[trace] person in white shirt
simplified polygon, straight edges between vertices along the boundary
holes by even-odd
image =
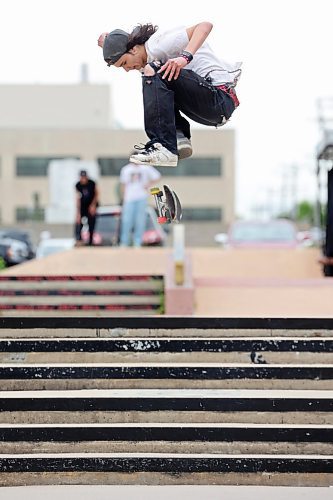
[[[148,196],[148,189],[160,179],[161,175],[155,168],[150,165],[142,164],[136,164],[131,162],[120,169],[120,178],[121,192],[123,203],[122,208],[121,227],[120,246],[129,246],[132,242],[134,247],[140,247],[142,244],[142,239],[145,227],[146,219],[146,208]]]
[[[141,150],[137,146],[137,152],[131,156],[130,161],[158,166],[177,166],[178,159],[189,157],[192,153],[190,125],[184,115],[201,124],[218,127],[224,125],[230,118],[239,103],[234,89],[241,74],[241,63],[230,64],[215,55],[206,40],[213,26],[210,22],[202,22],[188,28],[182,27],[160,32],[153,24],[138,25],[131,34],[119,29],[102,33],[98,39],[98,45],[103,48],[103,56],[108,66],[122,68],[126,71],[139,70],[142,74],[145,130],[149,140]]]

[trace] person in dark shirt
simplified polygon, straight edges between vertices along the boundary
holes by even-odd
[[[82,218],[86,217],[88,222],[89,236],[89,245],[93,245],[93,239],[96,217],[96,209],[98,205],[98,191],[95,182],[88,177],[86,170],[80,170],[80,180],[75,184],[76,194],[76,217],[75,230],[76,246],[81,246],[83,243],[81,233],[83,225],[82,222]]]

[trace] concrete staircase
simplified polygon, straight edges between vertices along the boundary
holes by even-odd
[[[333,320],[293,320],[147,317],[117,318],[12,318],[0,318],[0,485],[45,484],[236,484],[324,486],[333,485]]]
[[[5,316],[22,315],[22,311],[29,311],[28,315],[49,316],[59,315],[64,316],[72,316],[74,311],[77,316],[116,316],[133,314],[137,315],[158,314],[163,312],[164,290],[164,277],[160,275],[104,275],[100,276],[84,275],[68,275],[64,276],[48,275],[15,276],[1,275],[0,280],[0,315]]]

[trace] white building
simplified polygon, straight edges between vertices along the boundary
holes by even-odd
[[[30,219],[45,220],[45,213],[51,202],[51,196],[47,174],[49,162],[55,159],[74,158],[98,163],[100,172],[99,183],[102,204],[117,203],[119,170],[127,161],[133,145],[147,140],[143,130],[123,130],[114,128],[109,85],[80,84],[76,85],[0,85],[0,221],[3,226]],[[164,183],[170,184],[180,196],[184,211],[184,220],[219,221],[224,227],[234,219],[235,132],[230,128],[222,129],[206,128],[193,130],[192,139],[194,154],[191,158],[181,161],[177,168],[160,168]],[[66,169],[62,168],[58,175],[66,177]],[[59,198],[65,193],[59,192]]]

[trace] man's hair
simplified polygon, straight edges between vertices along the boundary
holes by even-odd
[[[148,23],[143,25],[139,24],[139,25],[135,27],[129,36],[127,46],[127,52],[132,49],[135,45],[144,45],[149,38],[157,31],[158,27],[151,24],[152,23]]]

